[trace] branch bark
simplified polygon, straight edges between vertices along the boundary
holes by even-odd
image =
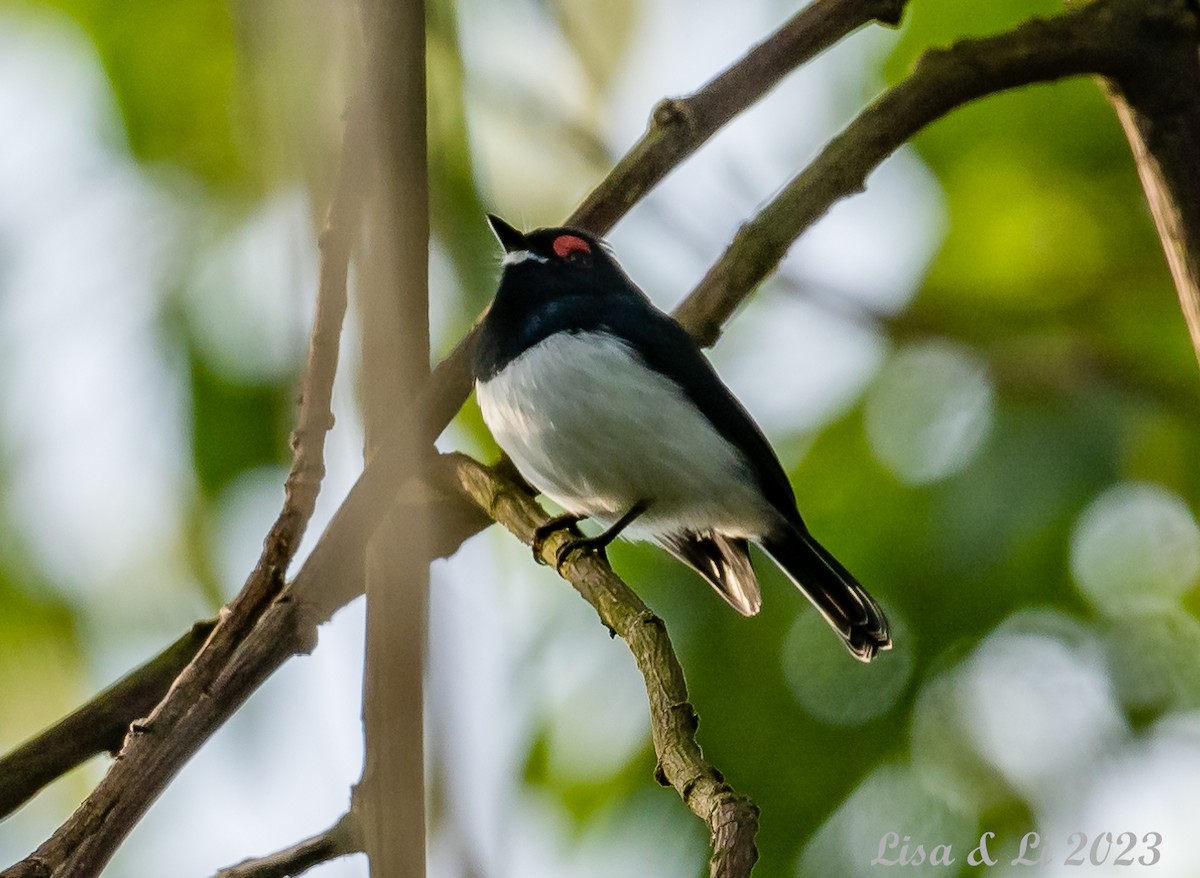
[[[352,813],[347,813],[331,828],[285,849],[263,857],[247,859],[235,865],[220,870],[213,878],[286,878],[299,875],[317,865],[344,856],[363,851],[356,820]]]
[[[189,631],[159,654],[106,689],[86,704],[0,759],[0,819],[5,818],[50,782],[96,755],[107,752],[115,755],[121,748],[131,722],[148,714],[160,701],[172,682],[197,653],[212,632],[216,621],[202,621],[194,624]]]
[[[648,130],[568,219],[566,224],[584,228],[603,235],[639,200],[734,117],[771,91],[786,75],[864,25],[873,22],[894,26],[899,24],[908,0],[818,0],[809,4],[765,40],[753,47],[745,56],[693,94],[684,97],[664,99],[653,111]]]
[[[707,762],[696,739],[698,718],[689,700],[683,672],[673,649],[664,624],[598,555],[577,553],[570,554],[559,572],[596,611],[602,623],[626,642],[643,676],[647,691],[653,744],[657,755],[656,779],[674,788],[690,810],[708,824],[714,846],[709,868],[712,878],[742,878],[749,875],[758,856],[755,841],[758,825],[758,809],[749,798],[738,794],[725,782],[720,772]],[[509,477],[462,454],[446,455],[447,474],[488,516],[531,546],[536,528],[550,520],[542,508],[523,487]],[[541,546],[543,559],[553,567],[558,547],[569,537],[557,532]]]

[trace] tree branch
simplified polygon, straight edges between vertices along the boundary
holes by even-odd
[[[566,224],[580,227],[604,235],[641,198],[733,118],[771,91],[786,75],[859,28],[872,22],[898,26],[908,0],[818,0],[809,4],[765,40],[752,48],[745,56],[692,95],[665,99],[654,109],[648,130],[568,219]]]
[[[302,383],[297,425],[292,434],[293,463],[286,482],[287,503],[295,506],[297,518],[291,540],[298,543],[312,514],[325,472],[324,457],[325,436],[333,426],[332,396],[340,349],[340,337],[347,307],[347,285],[350,254],[356,242],[359,222],[361,175],[359,153],[364,111],[353,98],[347,107],[342,162],[325,226],[319,237],[320,263],[315,313]]]
[[[261,858],[251,858],[217,872],[214,878],[286,878],[297,876],[319,864],[351,854],[361,852],[362,846],[355,817],[352,812],[348,812],[331,828],[285,849]]]
[[[115,754],[120,750],[131,722],[148,714],[161,699],[180,672],[194,657],[215,627],[215,621],[202,621],[194,624],[190,630],[162,652],[103,691],[89,702],[0,759],[0,819],[5,818],[46,785],[95,755],[106,752]]]
[[[688,807],[709,826],[714,847],[709,870],[712,878],[748,876],[758,856],[754,841],[758,823],[758,809],[749,799],[734,792],[719,772],[705,760],[696,738],[697,716],[689,701],[684,675],[663,623],[613,571],[606,561],[593,554],[571,553],[559,572],[596,611],[603,624],[627,643],[644,678],[649,702],[652,739],[658,759],[656,776],[660,783],[674,787]],[[535,529],[550,519],[532,496],[512,479],[459,453],[444,456],[448,476],[489,516],[527,544],[532,544]],[[563,532],[552,535],[542,547],[542,558],[553,567],[558,547],[569,537]]]

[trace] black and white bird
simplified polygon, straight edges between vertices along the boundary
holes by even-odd
[[[505,252],[499,290],[481,329],[474,362],[477,397],[486,424],[526,480],[567,512],[538,531],[539,543],[553,531],[590,517],[606,529],[597,537],[572,539],[557,556],[560,565],[568,552],[581,548],[601,551],[617,536],[654,541],[700,574],[737,611],[749,617],[760,610],[761,598],[747,543],[759,544],[818,610],[856,658],[865,662],[892,645],[884,612],[852,575],[807,531],[782,465],[755,422],[723,383],[685,329],[650,303],[596,236],[573,228],[546,228],[525,234],[495,216],[487,217]]]

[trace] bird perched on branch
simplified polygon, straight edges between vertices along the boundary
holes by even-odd
[[[525,479],[567,512],[537,530],[535,556],[549,534],[589,517],[606,529],[596,537],[574,536],[558,550],[558,565],[575,549],[602,552],[616,536],[654,541],[699,573],[737,611],[749,617],[760,610],[761,598],[747,543],[758,543],[814,605],[856,658],[865,662],[892,645],[884,612],[848,571],[807,531],[785,472],[763,434],[683,328],[649,301],[598,238],[577,228],[546,228],[525,234],[493,215],[487,219],[505,251],[500,287],[482,326],[474,363],[477,396],[485,422]]]

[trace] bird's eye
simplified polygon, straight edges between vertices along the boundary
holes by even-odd
[[[569,262],[587,265],[591,260],[591,246],[586,240],[574,235],[560,235],[553,241],[552,248],[555,254],[560,258]]]

